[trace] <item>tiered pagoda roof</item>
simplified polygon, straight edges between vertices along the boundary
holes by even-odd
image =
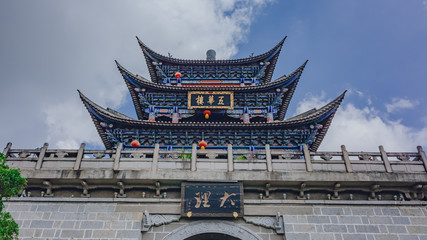
[[[238,80],[243,77],[248,78],[257,78],[258,81],[262,83],[266,83],[270,82],[272,77],[275,66],[286,37],[273,48],[269,51],[260,55],[247,58],[230,60],[188,60],[180,59],[164,56],[152,50],[137,37],[138,42],[144,54],[151,79],[153,83],[162,83],[165,78],[169,78],[173,81],[176,80],[173,74],[177,71],[183,73],[182,80],[193,77],[189,71],[204,67],[205,74],[201,74],[195,78],[207,81],[207,83],[211,83],[215,80],[219,80],[217,76],[210,74],[206,74],[206,68],[212,67],[221,68],[220,70],[228,70],[232,68],[235,69],[242,69],[242,71],[249,71],[256,74],[250,77],[245,74],[242,76],[227,76],[228,79],[233,79]]]
[[[210,130],[215,129],[216,131],[225,130],[248,130],[246,131],[259,130],[264,131],[283,129],[294,131],[299,134],[299,130],[316,130],[315,135],[310,144],[310,150],[316,151],[324,137],[328,129],[334,115],[344,97],[345,92],[331,102],[319,109],[313,109],[307,114],[302,114],[286,120],[269,122],[259,122],[244,124],[233,122],[185,122],[175,123],[163,121],[159,122],[151,122],[147,120],[139,120],[128,117],[111,110],[103,108],[98,105],[79,92],[81,99],[88,110],[107,149],[114,147],[113,141],[117,143],[123,141],[129,144],[131,140],[142,138],[138,134],[138,130],[145,129],[153,129],[153,131],[164,131],[169,132],[174,129],[184,130],[184,132],[190,130]],[[112,136],[116,128],[125,130],[127,136],[121,139]],[[267,138],[265,144],[271,143],[274,144],[274,140]],[[197,141],[197,139],[190,139],[187,145],[191,145],[192,143]],[[117,132],[118,134],[123,136],[123,132]],[[200,137],[200,135],[194,137]]]
[[[157,143],[169,146],[190,146],[203,140],[210,146],[220,147],[229,144],[236,146],[261,146],[266,144],[286,150],[301,149],[303,144],[307,144],[312,151],[316,151],[324,137],[335,113],[344,97],[345,92],[328,104],[319,109],[315,109],[288,119],[284,119],[289,104],[307,61],[289,75],[284,75],[272,82],[271,79],[280,51],[286,38],[268,52],[250,58],[231,60],[184,60],[164,56],[153,51],[138,39],[139,44],[145,57],[152,81],[128,71],[116,61],[117,66],[130,92],[138,118],[134,119],[110,109],[104,109],[79,92],[81,99],[91,115],[100,136],[106,148],[111,149],[121,142],[126,147],[131,148],[130,142],[137,140],[142,146],[151,146]],[[222,99],[228,99],[226,103]]]
[[[308,61],[307,61],[292,73],[287,76],[285,75],[272,82],[244,87],[236,86],[211,85],[205,86],[179,86],[160,84],[154,83],[138,75],[133,74],[122,66],[116,61],[117,66],[124,79],[132,97],[136,112],[139,119],[144,119],[143,107],[141,104],[141,99],[139,98],[140,90],[145,88],[145,92],[160,92],[169,93],[178,92],[185,93],[185,98],[187,91],[234,91],[234,93],[245,93],[268,92],[272,92],[279,95],[280,106],[278,106],[278,115],[277,119],[282,119],[284,118],[290,101],[292,97],[302,73]],[[281,90],[281,92],[277,92],[277,88]]]

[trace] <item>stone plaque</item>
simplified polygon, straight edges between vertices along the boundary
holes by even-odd
[[[242,183],[182,183],[181,190],[181,194],[182,198],[181,203],[181,215],[188,217],[233,217],[235,218],[243,216],[243,187]]]

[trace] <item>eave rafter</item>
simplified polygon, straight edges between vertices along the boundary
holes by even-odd
[[[273,89],[280,89],[286,87],[287,91],[282,96],[282,103],[278,110],[278,120],[284,119],[288,107],[302,73],[308,61],[307,61],[292,73],[287,76],[285,75],[272,82],[255,86],[239,87],[188,87],[184,86],[162,85],[153,83],[143,77],[135,75],[122,66],[116,61],[116,64],[126,83],[130,92],[138,118],[143,120],[143,112],[142,107],[139,101],[138,94],[135,88],[141,88],[152,89],[153,91],[172,92],[202,91],[223,91],[246,92],[255,92],[270,91]]]
[[[287,87],[288,91],[287,91],[285,96],[283,96],[282,103],[282,104],[280,107],[278,114],[278,119],[280,120],[284,119],[285,116],[291,99],[295,91],[297,85],[299,81],[300,77],[298,77],[292,84]],[[308,60],[307,59],[301,67],[300,68],[301,70],[300,74],[305,68],[305,67],[308,62]],[[280,79],[279,77],[278,81]]]
[[[116,62],[119,70],[122,76],[126,75],[130,77],[137,83],[147,88],[163,90],[164,91],[175,91],[179,92],[196,91],[238,91],[247,92],[264,91],[270,89],[274,89],[281,86],[298,74],[298,79],[306,66],[307,60],[304,64],[297,68],[294,72],[289,75],[280,77],[276,80],[271,82],[254,86],[248,86],[242,87],[238,86],[234,87],[230,86],[222,87],[221,85],[217,86],[202,86],[198,87],[188,86],[184,86],[164,85],[153,83],[142,77],[137,77],[132,73]]]
[[[290,128],[288,129],[297,128],[303,126],[308,126],[314,122],[323,123],[323,126],[316,138],[315,142],[311,145],[310,150],[312,151],[316,151],[327,131],[334,115],[344,97],[345,92],[337,98],[321,108],[313,111],[311,110],[306,114],[302,114],[290,119],[279,121],[274,121],[269,123],[263,122],[255,122],[247,124],[244,124],[232,122],[182,122],[178,123],[166,122],[152,122],[145,120],[137,120],[103,108],[90,100],[79,91],[80,97],[90,114],[100,136],[103,141],[106,148],[110,150],[113,146],[108,140],[106,133],[100,123],[102,122],[112,123],[117,128],[155,128],[159,129],[164,128],[178,128],[189,129],[193,128],[202,129],[223,128],[228,129],[260,129],[264,128],[277,129]]]
[[[138,93],[135,89],[137,87],[135,83],[131,82],[123,75],[124,71],[127,73],[131,74],[134,79],[137,79],[142,82],[151,83],[150,81],[140,76],[137,76],[132,74],[121,66],[116,60],[115,62],[118,68],[124,79],[130,93],[135,109],[138,119],[143,119],[144,114],[142,108],[142,106],[139,100]],[[138,77],[142,78],[141,79],[141,80],[138,79]]]

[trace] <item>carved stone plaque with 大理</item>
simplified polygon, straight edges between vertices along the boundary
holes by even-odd
[[[243,187],[242,183],[190,183],[184,182],[181,186],[181,215],[188,217],[233,217],[235,218],[243,216]]]

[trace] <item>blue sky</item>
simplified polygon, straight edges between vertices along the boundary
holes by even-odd
[[[268,51],[284,37],[288,36],[277,64],[274,77],[290,73],[308,59],[309,63],[303,74],[288,111],[287,117],[323,104],[337,96],[345,90],[349,91],[333,122],[320,150],[338,150],[342,143],[351,151],[373,151],[381,144],[389,151],[415,151],[418,144],[427,147],[426,77],[427,73],[427,0],[366,0],[282,1],[260,0],[249,1],[239,0],[125,1],[21,1],[0,1],[0,78],[2,89],[0,101],[3,117],[0,127],[0,145],[5,146],[10,140],[16,148],[36,148],[49,141],[51,148],[75,148],[83,141],[95,149],[103,147],[89,116],[78,98],[76,88],[104,107],[110,107],[135,117],[135,113],[125,85],[114,64],[115,59],[132,72],[148,77],[145,61],[134,36],[137,36],[153,49],[164,54],[170,53],[177,58],[204,59],[206,50],[212,48],[217,51],[217,58],[241,58]]]
[[[295,101],[307,91],[315,93],[317,89],[324,90],[329,98],[343,89],[355,90],[363,92],[366,98],[370,98],[377,110],[386,112],[385,103],[391,102],[393,98],[401,98],[420,103],[413,111],[397,111],[390,117],[400,119],[403,123],[416,127],[422,127],[425,123],[426,109],[421,107],[425,105],[424,93],[427,85],[424,81],[427,75],[427,7],[422,1],[363,1],[301,1],[282,1],[267,5],[259,18],[253,24],[248,38],[251,46],[263,41],[263,35],[275,36],[277,40],[284,31],[289,37],[276,72],[288,72],[306,58],[310,61],[309,65],[299,87],[308,90],[304,91],[297,91]],[[350,99],[361,106],[363,99]],[[245,52],[242,47],[240,52]]]

